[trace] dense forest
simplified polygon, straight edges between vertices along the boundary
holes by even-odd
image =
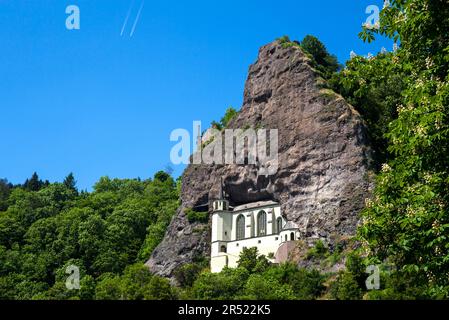
[[[36,173],[22,185],[13,186],[5,180],[0,180],[0,265],[0,299],[64,299],[75,298],[88,299],[108,297],[109,283],[121,275],[134,272],[148,257],[161,240],[170,221],[178,206],[179,184],[164,172],[158,172],[153,179],[143,181],[102,178],[95,184],[94,191],[90,193],[77,191],[75,177],[71,174],[61,183],[52,183],[41,181]],[[80,271],[80,290],[67,290],[65,283],[68,276],[65,269],[71,265],[77,266]],[[148,294],[152,297],[157,298],[164,294],[160,288],[168,285],[168,280],[152,277]]]
[[[243,251],[237,269],[226,269],[216,275],[209,272],[207,257],[198,257],[196,261],[176,270],[176,285],[151,273],[143,264],[160,241],[178,206],[180,182],[161,171],[148,181],[101,178],[90,193],[77,191],[74,175],[70,175],[61,183],[42,182],[36,173],[21,185],[12,185],[5,180],[0,180],[0,299],[301,299],[449,299],[449,131],[449,5],[447,0],[393,0],[381,11],[379,28],[364,27],[359,36],[365,41],[373,42],[378,35],[390,37],[398,44],[396,50],[366,57],[354,56],[342,67],[317,38],[308,35],[303,41],[290,41],[287,36],[279,39],[284,46],[298,46],[309,55],[326,88],[341,95],[359,111],[365,121],[374,151],[373,169],[376,185],[373,197],[367,201],[358,232],[349,246],[330,248],[319,242],[307,254],[305,259],[329,265],[345,261],[345,271],[326,273],[318,270],[300,268],[291,263],[272,265],[252,247]],[[381,290],[367,291],[365,283],[367,265],[379,265],[381,272]],[[77,265],[81,272],[80,290],[68,290],[65,285],[68,265]],[[222,128],[237,111],[229,109],[226,116],[214,125]]]

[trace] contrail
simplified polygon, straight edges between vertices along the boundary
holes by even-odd
[[[143,0],[138,12],[134,23],[130,34],[130,37],[132,37],[134,33],[135,29],[140,17],[141,12],[143,8],[145,1]]]
[[[129,9],[123,25],[121,31],[120,36],[122,36],[126,27],[128,21],[134,4],[134,2],[133,0]]]

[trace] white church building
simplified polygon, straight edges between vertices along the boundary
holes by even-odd
[[[221,199],[213,201],[212,206],[211,272],[219,272],[226,266],[232,268],[237,267],[239,256],[243,248],[257,247],[260,254],[267,256],[273,263],[279,263],[287,260],[288,253],[294,245],[294,241],[299,240],[300,234],[298,226],[292,222],[287,222],[281,213],[281,208],[279,203],[272,201],[264,201],[246,204],[231,208],[230,209],[228,200]]]

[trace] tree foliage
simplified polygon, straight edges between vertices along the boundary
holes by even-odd
[[[186,288],[184,298],[192,299],[211,300],[221,299],[280,300],[300,299],[301,300],[311,300],[316,299],[324,293],[325,289],[324,282],[326,278],[317,271],[302,269],[291,263],[287,263],[279,265],[271,265],[263,255],[259,255],[257,248],[248,248],[241,252],[238,264],[238,268],[234,269],[225,268],[221,273],[211,273],[205,268],[199,275],[195,275],[196,278],[190,288]]]
[[[397,118],[397,106],[402,102],[402,93],[406,86],[407,80],[411,72],[410,68],[400,63],[396,54],[386,52],[381,53],[374,57],[369,58],[358,56],[352,58],[346,64],[345,68],[340,72],[334,74],[328,83],[333,90],[339,93],[352,105],[356,108],[363,118],[367,127],[371,145],[374,151],[375,169],[379,170],[381,164],[391,158],[388,151],[388,140],[386,136],[388,132],[390,123]]]
[[[316,36],[308,35],[300,42],[300,46],[303,50],[311,55],[315,64],[317,68],[322,74],[325,79],[329,79],[332,75],[340,69],[340,65],[335,55],[330,54],[325,46]]]
[[[0,186],[0,203],[4,203],[0,212],[0,299],[83,299],[104,298],[135,299],[169,297],[172,293],[165,292],[158,295],[156,290],[168,290],[166,281],[145,278],[149,273],[148,269],[141,264],[135,265],[148,259],[152,251],[162,239],[165,230],[178,205],[179,189],[172,177],[162,172],[158,172],[153,179],[143,181],[130,179],[121,180],[104,177],[95,185],[93,193],[78,192],[73,174],[68,175],[63,183],[43,183],[36,174],[23,185],[14,187],[2,179]],[[68,276],[65,272],[67,265],[74,265],[81,269],[81,290],[68,290],[65,285],[65,280]],[[141,291],[132,289],[145,281],[145,290]]]
[[[398,117],[390,123],[386,136],[388,140],[388,150],[392,157],[383,167],[378,177],[374,198],[370,200],[364,213],[364,224],[359,230],[367,252],[373,261],[389,261],[397,267],[396,276],[403,278],[403,283],[412,278],[415,288],[424,288],[424,295],[431,297],[449,297],[449,239],[447,235],[449,228],[449,149],[449,79],[448,75],[449,59],[449,6],[446,0],[392,0],[390,6],[382,9],[379,29],[365,30],[361,33],[362,38],[373,41],[376,35],[386,35],[400,41],[400,47],[395,57],[398,63],[411,71],[402,94],[402,98],[397,107]]]
[[[219,122],[215,121],[212,121],[211,126],[211,127],[215,129],[222,130],[227,128],[231,120],[235,118],[238,114],[238,111],[232,107],[228,107],[230,108],[226,109],[225,115],[221,118]]]

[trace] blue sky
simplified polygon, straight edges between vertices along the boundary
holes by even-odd
[[[131,29],[143,0],[0,0],[0,38],[2,43],[0,53],[0,137],[0,176],[14,183],[21,183],[36,170],[43,179],[60,182],[70,171],[74,173],[80,188],[89,189],[102,176],[125,178],[150,178],[157,170],[164,170],[170,162],[170,150],[174,143],[169,140],[171,130],[178,128],[190,129],[194,120],[202,120],[203,126],[221,117],[228,105],[240,108],[247,71],[250,64],[255,61],[259,47],[283,35],[300,40],[307,34],[313,34],[325,43],[329,51],[337,56],[342,63],[348,59],[351,49],[359,54],[376,53],[384,46],[391,51],[391,41],[380,40],[369,46],[358,39],[357,35],[368,15],[364,10],[371,4],[382,5],[383,1],[376,0],[268,1],[263,0],[187,1],[145,0],[134,34],[130,37]],[[81,15],[81,30],[67,30],[65,24],[67,16],[65,10],[68,5],[78,5]],[[120,35],[125,19],[131,7],[131,14],[122,36]],[[174,166],[174,175],[179,175],[183,168]]]

